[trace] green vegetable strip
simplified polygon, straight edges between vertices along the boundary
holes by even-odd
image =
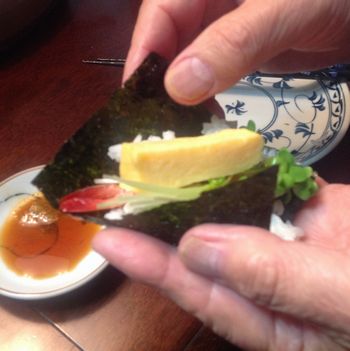
[[[180,188],[170,188],[152,184],[148,184],[135,181],[127,180],[121,178],[117,176],[111,176],[109,175],[105,177],[116,180],[119,183],[127,185],[142,191],[143,194],[148,193],[175,200],[184,200],[182,201],[191,200],[196,198],[203,192],[212,190],[222,186],[225,186],[228,182],[228,177],[224,177],[215,179],[209,181],[203,185],[198,185],[190,187]]]
[[[116,176],[105,176],[118,181],[118,182],[132,187],[139,190],[136,194],[119,196],[117,199],[108,201],[99,205],[98,208],[103,209],[120,206],[127,204],[131,210],[131,207],[137,213],[157,207],[167,203],[182,201],[191,201],[199,198],[202,193],[223,187],[227,185],[232,181],[243,181],[265,170],[277,165],[278,169],[277,181],[275,193],[275,198],[283,198],[285,203],[289,202],[293,195],[303,200],[307,200],[315,194],[318,188],[313,171],[311,167],[306,167],[296,164],[294,157],[287,149],[281,149],[276,156],[268,158],[264,162],[241,174],[231,177],[223,177],[209,180],[205,184],[182,188],[171,188],[122,179]]]

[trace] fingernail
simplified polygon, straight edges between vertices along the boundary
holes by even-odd
[[[198,99],[207,95],[213,86],[215,81],[214,73],[211,67],[204,63],[199,59],[195,57],[185,59],[177,64],[174,68],[171,68],[166,78],[166,84],[169,91],[176,97],[180,98],[180,99],[189,101]]]
[[[209,243],[195,237],[192,237],[187,240],[183,242],[179,249],[180,249],[180,254],[183,260],[188,267],[197,272],[204,275],[211,276],[218,276],[219,271],[220,257],[221,257],[220,252],[219,246],[212,243]]]

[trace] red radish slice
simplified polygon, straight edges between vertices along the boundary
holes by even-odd
[[[124,194],[129,192],[122,189],[116,184],[104,184],[102,185],[97,185],[91,186],[72,192],[61,198],[59,204],[59,208],[62,212],[77,213],[89,212],[98,210],[97,206],[109,200],[116,199],[119,195]],[[113,206],[114,209],[116,206]]]

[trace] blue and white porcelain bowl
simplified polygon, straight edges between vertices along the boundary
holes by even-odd
[[[216,96],[217,100],[224,110],[227,120],[236,122],[239,127],[247,125],[250,120],[254,121],[257,129],[263,136],[268,147],[279,149],[285,147],[291,151],[299,162],[306,165],[314,163],[330,152],[340,141],[344,136],[349,126],[350,120],[350,93],[347,85],[333,82],[323,82],[316,80],[306,80],[286,78],[265,78],[256,75],[252,75],[244,78],[235,86]]]

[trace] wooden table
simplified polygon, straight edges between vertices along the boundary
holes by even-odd
[[[121,79],[121,72],[118,68],[83,65],[80,60],[93,57],[125,57],[139,6],[140,0],[72,0],[62,2],[13,50],[2,59],[0,69],[0,180],[22,170],[48,162],[59,147],[92,113],[105,103]],[[30,350],[35,351],[41,350],[132,351],[159,351],[234,350],[235,348],[203,327],[200,322],[180,309],[154,289],[128,280],[116,270],[109,266],[98,278],[72,293],[45,301],[31,303],[0,298],[0,349],[8,351]],[[346,183],[350,177],[350,163],[347,159],[350,142],[348,135],[331,155],[319,162],[317,168],[327,180]]]

